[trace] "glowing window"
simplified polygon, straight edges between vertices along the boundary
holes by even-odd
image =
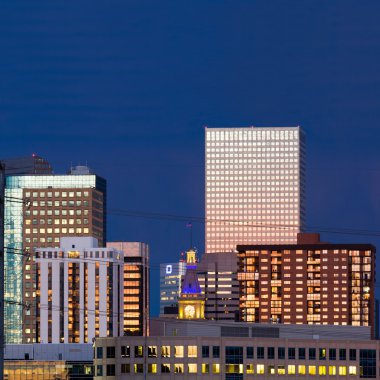
[[[197,346],[188,346],[188,357],[195,358],[197,357]]]
[[[220,364],[216,363],[212,364],[212,372],[215,374],[219,374],[220,372]]]
[[[336,375],[336,366],[329,366],[329,375]]]
[[[264,364],[257,364],[256,370],[257,368],[257,374],[264,374],[265,372],[265,368]]]
[[[204,374],[208,374],[209,372],[209,364],[207,363],[203,363],[202,366],[202,373]]]
[[[318,374],[321,375],[326,375],[327,373],[326,366],[319,366],[318,370]]]
[[[161,349],[161,356],[164,357],[170,357],[170,346],[162,346]]]
[[[197,364],[193,363],[189,363],[188,366],[188,373],[197,373]]]
[[[298,374],[302,375],[306,375],[306,366],[304,365],[298,365]]]

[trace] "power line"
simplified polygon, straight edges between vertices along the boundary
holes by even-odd
[[[164,220],[182,222],[191,222],[203,224],[229,224],[240,225],[245,227],[266,228],[289,230],[298,229],[299,225],[289,224],[270,224],[263,222],[253,220],[249,221],[245,221],[236,219],[213,219],[197,216],[171,214],[147,212],[134,210],[122,209],[112,209],[107,210],[107,214],[118,216],[123,216],[150,219]],[[380,236],[380,230],[375,230],[359,229],[316,226],[303,226],[303,230],[339,234],[357,235],[366,236]]]

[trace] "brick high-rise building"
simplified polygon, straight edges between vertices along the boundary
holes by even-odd
[[[369,244],[336,244],[322,243],[317,239],[311,240],[305,239],[310,234],[300,234],[300,244],[288,245],[242,245],[237,247],[239,262],[238,279],[240,283],[240,312],[242,321],[255,322],[265,322],[293,324],[320,324],[370,326],[374,328],[375,322],[374,317],[375,247]]]
[[[251,127],[247,128],[205,128],[205,162],[206,166],[205,181],[206,240],[205,245],[206,252],[229,252],[235,250],[237,244],[295,244],[297,240],[297,233],[302,231],[305,218],[305,146],[303,130],[299,127],[264,128]]]
[[[106,239],[106,182],[103,178],[91,173],[87,167],[80,166],[72,169],[67,175],[13,175],[7,176],[6,181],[5,223],[6,227],[4,236],[5,244],[5,298],[11,302],[5,305],[5,320],[6,342],[11,343],[32,343],[35,335],[35,287],[36,283],[33,252],[35,248],[52,247],[60,247],[60,237],[69,236],[89,236],[94,237],[98,240],[99,246],[104,246]],[[30,304],[29,309],[22,306],[26,304]]]

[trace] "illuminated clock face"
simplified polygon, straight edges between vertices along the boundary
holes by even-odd
[[[185,318],[194,318],[195,314],[195,307],[192,305],[187,305],[184,310],[185,316]]]

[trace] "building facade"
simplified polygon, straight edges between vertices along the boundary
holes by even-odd
[[[305,220],[305,149],[304,134],[300,127],[266,128],[259,127],[237,128],[209,128],[205,127],[205,154],[206,168],[205,185],[206,235],[205,252],[233,252],[238,244],[265,244],[296,243],[297,233],[301,231]]]
[[[235,252],[226,252],[221,255],[220,253],[207,253],[203,255],[197,269],[199,282],[205,298],[205,319],[222,320],[238,320],[239,300],[239,283],[237,278],[238,264],[237,256]]]
[[[183,260],[176,263],[172,263],[160,264],[160,314],[161,316],[165,314],[165,307],[177,307],[181,289],[181,280],[185,273],[186,268],[186,264]]]
[[[93,379],[93,349],[92,344],[18,344],[16,345],[6,345],[4,352],[5,359],[4,366],[4,380],[10,380],[14,379],[21,380],[78,380]]]
[[[379,370],[380,341],[370,340],[370,329],[365,327],[341,326],[302,326],[258,324],[254,326],[243,323],[225,323],[198,321],[174,321],[167,319],[159,322],[158,335],[144,338],[136,338],[126,337],[97,339],[95,343],[94,360],[95,379],[173,379],[197,379],[201,377],[209,379],[241,380],[250,378],[271,379],[279,378],[290,379],[296,378],[313,379],[337,378],[342,379],[378,378]]]
[[[36,295],[36,341],[40,343],[91,343],[93,339],[97,337],[118,336],[122,334],[123,316],[123,306],[121,302],[123,295],[123,270],[124,266],[123,253],[112,248],[99,248],[96,239],[88,237],[72,238],[61,238],[61,246],[57,248],[37,248],[36,253],[37,281]],[[31,330],[25,332],[31,335]]]
[[[240,283],[240,309],[241,319],[248,322],[264,322],[295,324],[321,324],[367,326],[374,327],[375,306],[374,302],[375,266],[375,247],[369,244],[334,244],[322,243],[317,240],[312,244],[280,245],[254,245],[237,247],[239,262],[238,278]]]
[[[11,175],[6,177],[5,226],[4,240],[5,252],[5,298],[8,302],[5,306],[5,319],[6,341],[10,343],[33,342],[31,337],[35,335],[35,317],[34,313],[35,291],[35,272],[33,251],[37,248],[48,247],[59,247],[61,236],[93,236],[97,238],[100,246],[104,246],[106,239],[106,181],[97,175],[91,174],[88,168],[81,167],[81,170],[65,175]],[[25,305],[30,305],[28,315],[26,311]],[[27,329],[31,331],[31,335],[24,333]]]
[[[123,293],[122,299],[123,311],[122,335],[129,335],[144,336],[149,334],[149,282],[150,278],[149,271],[149,248],[148,244],[140,242],[108,242],[107,247],[116,249],[122,252],[124,256],[124,262]]]
[[[53,170],[49,162],[45,159],[35,154],[30,155],[32,156],[13,158],[2,160],[5,166],[5,171],[6,175],[25,175],[27,174],[32,175],[37,174],[46,175],[53,174]]]

